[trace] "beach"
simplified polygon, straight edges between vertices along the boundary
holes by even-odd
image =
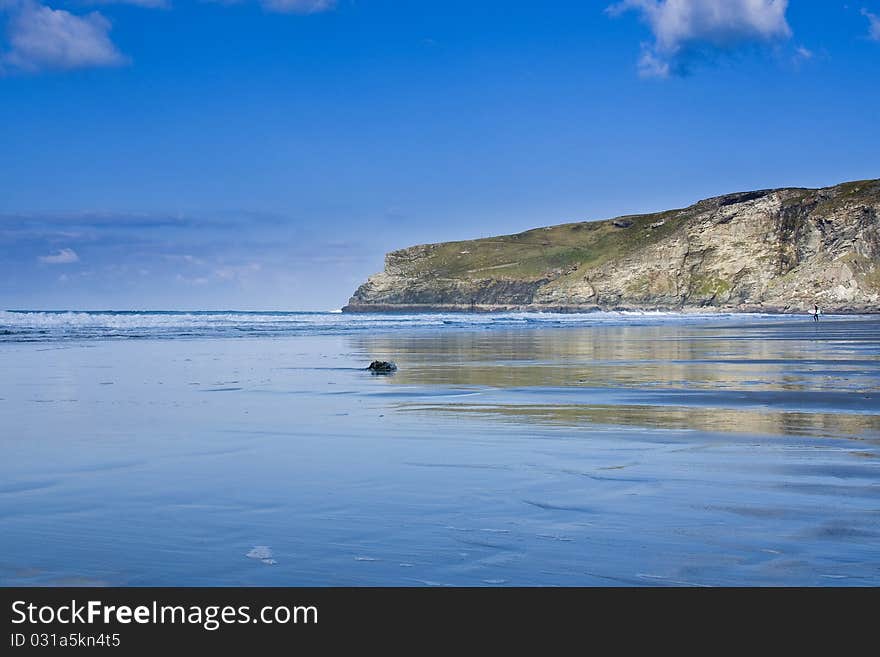
[[[880,317],[734,315],[680,316],[675,314],[346,316],[336,313],[284,314],[0,313],[0,448],[1,585],[8,586],[71,585],[170,586],[880,586]],[[393,360],[400,368],[394,375],[373,375],[364,369],[374,359]]]

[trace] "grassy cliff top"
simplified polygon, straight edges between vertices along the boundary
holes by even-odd
[[[784,203],[817,202],[817,208],[828,210],[847,202],[880,197],[880,179],[847,183],[820,190],[790,188],[733,194],[704,200],[688,208],[650,214],[626,216],[608,220],[571,223],[529,230],[521,233],[480,239],[424,245],[389,253],[387,261],[390,267],[398,268],[408,276],[470,280],[493,279],[540,280],[552,272],[561,273],[576,267],[594,267],[638,251],[663,239],[706,211],[740,203],[755,201],[770,194],[782,194]]]

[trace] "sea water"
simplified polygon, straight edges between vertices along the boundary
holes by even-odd
[[[880,585],[880,318],[745,315],[646,313],[352,315],[333,313],[0,312],[0,585],[227,585]],[[372,359],[395,360],[400,369],[389,377],[364,370]]]

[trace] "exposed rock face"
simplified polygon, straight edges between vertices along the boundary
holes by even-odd
[[[454,310],[500,310],[569,311],[624,309],[659,310],[716,310],[802,312],[817,304],[826,312],[880,312],[880,180],[848,183],[825,189],[783,189],[734,194],[705,200],[685,209],[604,221],[567,224],[495,238],[417,246],[387,254],[385,271],[372,277],[353,294],[346,312]]]

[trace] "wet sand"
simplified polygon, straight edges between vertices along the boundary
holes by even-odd
[[[143,340],[0,345],[4,376],[0,384],[0,522],[2,529],[0,585],[33,585],[873,585],[880,585],[880,319],[754,321],[738,318],[698,325],[431,331],[241,339]],[[361,370],[374,358],[396,360],[400,369],[394,376],[375,376]]]

